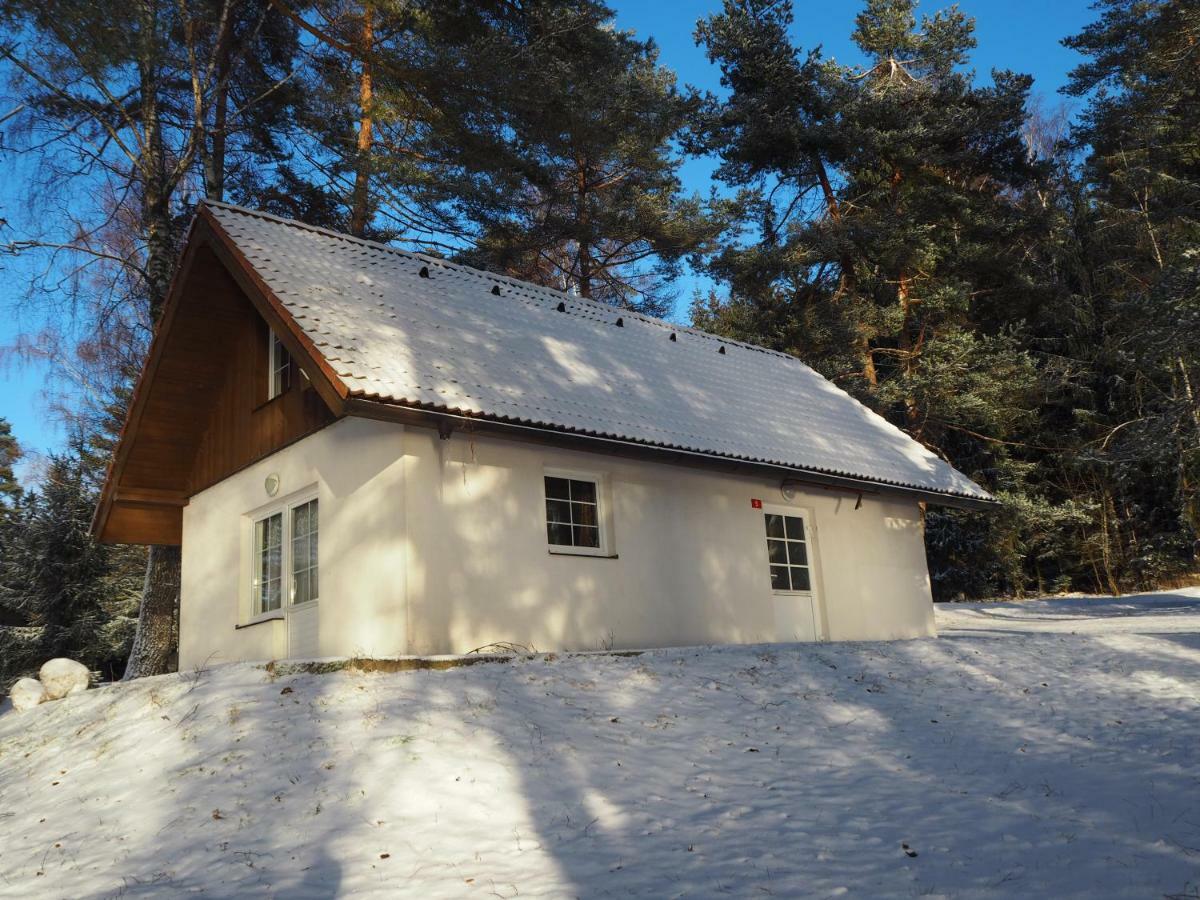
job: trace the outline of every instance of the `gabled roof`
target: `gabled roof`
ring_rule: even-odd
[[[497,275],[226,204],[207,201],[207,217],[291,320],[348,396],[381,404],[444,412],[784,468],[985,503],[993,499],[986,491],[796,358]]]

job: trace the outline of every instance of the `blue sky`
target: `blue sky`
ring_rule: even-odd
[[[992,67],[1008,68],[1035,76],[1034,91],[1053,103],[1060,102],[1056,92],[1065,82],[1067,72],[1080,61],[1078,56],[1060,45],[1061,37],[1075,33],[1094,18],[1089,0],[962,0],[958,6],[976,20],[977,47],[972,64],[984,78]],[[609,0],[617,12],[617,26],[655,39],[660,48],[660,61],[677,72],[681,83],[717,91],[720,76],[691,38],[697,20],[720,8],[720,0],[680,0],[671,3],[652,0]],[[46,392],[47,366],[19,364],[6,353],[0,356],[0,416],[9,420],[20,443],[35,455],[53,450],[62,442],[62,432],[52,417]],[[859,59],[849,37],[855,16],[861,7],[859,0],[795,0],[794,41],[805,48],[821,45],[825,54],[851,64]],[[19,314],[22,285],[21,267],[4,269],[0,287],[0,347],[11,346],[22,332],[37,327],[37,321]],[[0,217],[22,202],[21,166],[9,163],[0,182]],[[708,160],[689,160],[682,172],[687,189],[707,193],[712,166]],[[676,317],[684,316],[693,291],[704,283],[691,275],[680,282],[680,304]],[[927,0],[921,10],[931,13],[944,6]]]

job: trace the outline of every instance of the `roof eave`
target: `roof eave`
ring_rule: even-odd
[[[99,498],[89,528],[92,537],[102,540],[116,497],[117,490],[131,446],[133,435],[136,431],[145,407],[150,385],[162,354],[168,332],[178,306],[180,294],[189,274],[197,245],[193,238],[197,228],[198,216],[194,215],[189,223],[158,320],[148,350],[146,359],[138,375],[122,425],[117,437],[116,445],[107,467]]]
[[[145,408],[149,392],[198,249],[202,246],[210,247],[240,287],[292,355],[310,375],[312,383],[335,416],[342,416],[347,387],[279,299],[262,280],[242,251],[205,204],[200,202],[189,224],[145,362],[139,374],[90,525],[90,534],[104,542],[106,528],[118,495],[125,466]]]
[[[457,429],[476,434],[489,434],[633,458],[745,473],[769,474],[784,480],[794,480],[829,489],[838,489],[857,493],[902,495],[928,504],[974,511],[990,511],[1000,507],[995,499],[943,492],[887,482],[711,453],[502,419],[494,416],[473,414],[353,395],[346,399],[345,413],[349,415],[437,429]]]
[[[294,359],[302,364],[318,392],[335,415],[340,415],[350,390],[322,352],[300,326],[282,301],[264,280],[243,250],[211,211],[205,201],[198,205],[197,216],[205,225],[209,244],[246,295],[254,302],[257,309]]]

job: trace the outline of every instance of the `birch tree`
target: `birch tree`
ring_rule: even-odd
[[[57,184],[44,185],[67,211],[65,228],[56,235],[31,229],[6,245],[10,254],[46,253],[46,277],[79,293],[95,290],[97,281],[107,281],[110,300],[97,320],[84,325],[92,339],[119,319],[127,358],[140,358],[165,301],[191,197],[209,191],[219,197],[225,193],[232,134],[255,130],[248,122],[277,104],[265,102],[286,85],[288,58],[277,76],[265,69],[260,54],[264,33],[286,41],[266,6],[245,0],[178,0],[142,0],[115,6],[68,0],[51,4],[7,0],[0,9],[8,39],[0,52],[13,77],[22,120],[23,150],[48,164]],[[126,677],[166,672],[174,652],[178,598],[179,547],[150,546],[137,632]],[[134,239],[112,244],[114,233]],[[79,279],[83,270],[91,270],[92,279]]]

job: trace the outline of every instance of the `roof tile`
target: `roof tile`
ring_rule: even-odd
[[[550,289],[221,203],[206,202],[215,219],[356,396],[388,403],[415,405],[749,461],[982,500],[992,499],[982,488],[794,357],[597,303]]]

